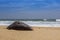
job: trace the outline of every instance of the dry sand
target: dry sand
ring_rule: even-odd
[[[33,31],[23,31],[11,30],[7,30],[6,27],[2,26],[0,26],[0,40],[60,40],[60,28],[36,28],[38,27],[34,28],[33,27]]]

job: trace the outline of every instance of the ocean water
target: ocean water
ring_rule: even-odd
[[[32,27],[60,27],[60,21],[21,21],[27,24]],[[0,25],[4,25],[7,26],[11,25],[14,21],[0,21]]]

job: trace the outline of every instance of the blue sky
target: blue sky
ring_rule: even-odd
[[[58,18],[59,20],[60,16],[60,0],[0,0],[0,19],[46,19],[44,18],[49,19],[57,19]]]

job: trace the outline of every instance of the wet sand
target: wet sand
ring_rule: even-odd
[[[31,28],[34,30],[32,31],[22,31],[18,30],[20,31],[16,30],[10,30],[6,29],[6,26],[0,26],[0,40],[60,40],[60,28],[45,28],[41,27],[37,28],[39,27],[35,27]]]

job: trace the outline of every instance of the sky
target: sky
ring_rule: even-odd
[[[0,0],[0,19],[60,19],[60,0]]]

